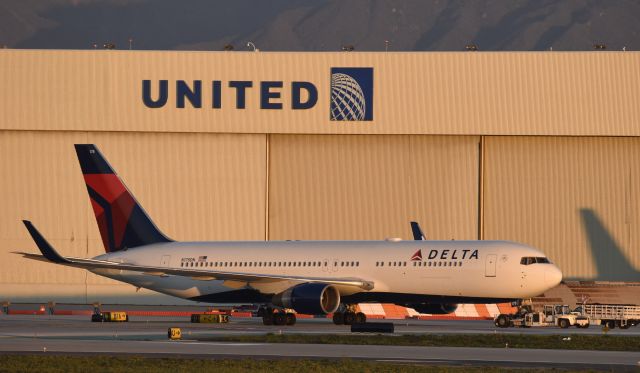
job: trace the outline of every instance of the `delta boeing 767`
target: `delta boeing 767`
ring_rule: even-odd
[[[354,241],[246,241],[178,242],[169,238],[158,229],[109,164],[95,145],[79,144],[75,147],[106,253],[91,259],[61,256],[29,221],[23,222],[42,254],[19,253],[25,257],[88,270],[99,275],[173,296],[200,302],[260,305],[259,312],[265,324],[295,324],[295,312],[306,314],[332,314],[335,324],[351,324],[365,321],[365,315],[354,310],[357,303],[375,302],[392,303],[413,308],[422,313],[449,313],[454,311],[459,303],[490,303],[511,301],[536,296],[559,284],[563,274],[542,252],[523,244],[505,241],[428,241],[416,225],[416,240]]]

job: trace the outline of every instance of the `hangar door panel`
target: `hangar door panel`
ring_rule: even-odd
[[[637,248],[640,240],[640,138],[535,137],[485,137],[484,184],[484,239],[500,239],[518,241],[540,249],[561,268],[566,279],[614,281],[640,281],[640,252]]]
[[[123,133],[0,131],[0,166],[7,176],[0,185],[0,204],[4,212],[0,215],[0,295],[11,302],[104,302],[162,304],[185,303],[175,298],[144,290],[137,291],[133,286],[95,275],[84,270],[25,259],[11,251],[39,252],[22,224],[21,219],[30,219],[60,253],[67,256],[90,257],[105,253],[73,146],[77,143],[96,143],[159,228],[170,237],[177,240],[263,240],[266,235],[265,197],[266,179],[266,135]]]
[[[286,239],[381,239],[389,237],[412,238],[409,222],[414,219],[420,222],[430,239],[476,239],[478,222],[478,137],[457,137],[410,135],[384,136],[360,135],[270,135],[269,214],[269,238],[273,240]]]

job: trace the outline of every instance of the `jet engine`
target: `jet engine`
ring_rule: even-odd
[[[415,309],[418,313],[433,314],[449,314],[454,312],[458,308],[457,304],[420,303],[414,304],[408,304],[405,306]]]
[[[320,283],[305,283],[290,288],[283,292],[274,296],[273,301],[274,305],[292,309],[299,313],[306,314],[311,314],[315,315],[331,313],[335,312],[340,304],[340,294],[337,288],[332,285]]]

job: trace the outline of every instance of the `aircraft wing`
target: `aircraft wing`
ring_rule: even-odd
[[[292,276],[283,275],[217,271],[210,269],[173,268],[154,266],[150,266],[101,260],[61,256],[48,242],[33,225],[30,221],[22,221],[28,230],[42,254],[42,255],[20,252],[14,252],[26,258],[41,261],[49,261],[57,264],[86,269],[108,269],[134,271],[151,275],[162,276],[172,275],[189,277],[193,279],[205,281],[216,280],[228,280],[252,283],[258,282],[293,281],[303,283],[322,283],[357,287],[366,290],[371,290],[375,286],[372,282],[360,279],[350,278]]]

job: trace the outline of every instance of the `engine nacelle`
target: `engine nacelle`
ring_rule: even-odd
[[[306,283],[292,287],[281,293],[274,296],[273,301],[275,305],[293,309],[298,313],[315,315],[322,314],[332,313],[336,311],[340,304],[340,294],[337,288],[332,285],[320,283]]]
[[[459,305],[455,304],[421,303],[415,304],[409,304],[405,306],[415,309],[418,313],[433,314],[449,314],[455,312]]]

